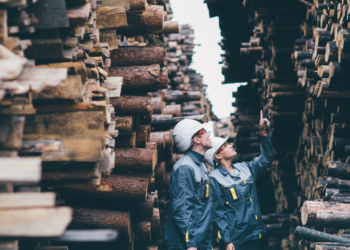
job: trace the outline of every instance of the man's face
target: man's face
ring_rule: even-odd
[[[200,144],[205,148],[210,149],[208,148],[212,148],[212,143],[210,138],[210,134],[204,129],[202,129],[196,133],[194,137],[194,139],[198,140],[199,144]]]

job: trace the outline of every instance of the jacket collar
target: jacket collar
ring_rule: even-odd
[[[189,156],[196,164],[196,165],[200,166],[202,162],[198,160],[198,158],[190,151],[186,152],[185,155]]]
[[[231,166],[236,170],[233,173],[228,171],[228,170],[223,167],[220,164],[217,168],[225,177],[228,173],[229,174],[232,176],[238,177],[239,175],[239,170],[234,167],[234,165]]]

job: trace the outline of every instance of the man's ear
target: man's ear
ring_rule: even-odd
[[[193,143],[200,144],[200,137],[199,139],[196,135],[193,139]]]
[[[222,157],[220,154],[217,154],[216,153],[215,158],[219,160],[223,158]]]

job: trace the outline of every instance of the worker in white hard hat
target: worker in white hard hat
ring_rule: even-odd
[[[210,136],[205,129],[206,124],[202,124],[194,120],[184,119],[177,124],[173,131],[173,135],[176,146],[186,154],[177,161],[172,170],[169,187],[169,194],[170,206],[165,235],[165,239],[168,249],[198,250],[212,250],[212,232],[211,227],[212,197],[209,178],[203,159],[206,151],[212,147]]]
[[[263,119],[262,110],[260,114],[259,130],[261,137],[261,155],[253,159],[252,161],[232,164],[232,160],[237,154],[232,145],[227,144],[227,138],[213,138],[213,147],[206,152],[205,159],[215,170],[210,173],[210,180],[215,190],[221,190],[218,194],[219,198],[212,201],[219,200],[224,204],[224,211],[216,211],[216,214],[220,214],[225,217],[228,224],[231,245],[228,249],[225,239],[224,244],[220,244],[220,249],[233,250],[258,250],[260,247],[260,238],[264,235],[266,231],[262,220],[255,182],[259,176],[272,162],[274,158],[274,150],[270,136],[266,131],[268,123],[267,119]],[[218,223],[218,237],[222,242],[224,228]]]

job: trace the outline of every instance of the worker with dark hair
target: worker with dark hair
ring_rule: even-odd
[[[274,158],[274,150],[270,136],[266,131],[268,123],[267,119],[263,119],[262,110],[260,114],[259,130],[261,137],[261,155],[253,159],[252,161],[232,164],[232,160],[237,154],[232,145],[227,144],[227,139],[217,137],[212,139],[213,147],[207,151],[205,156],[206,160],[215,170],[210,173],[210,177],[211,183],[216,190],[220,190],[218,200],[224,204],[225,212],[218,212],[226,215],[230,237],[232,244],[228,248],[226,244],[219,245],[222,250],[224,246],[228,250],[239,250],[243,249],[248,250],[258,250],[260,247],[260,238],[265,234],[266,230],[262,220],[255,182],[261,173],[270,165]],[[222,229],[219,224],[218,239],[222,238]]]

